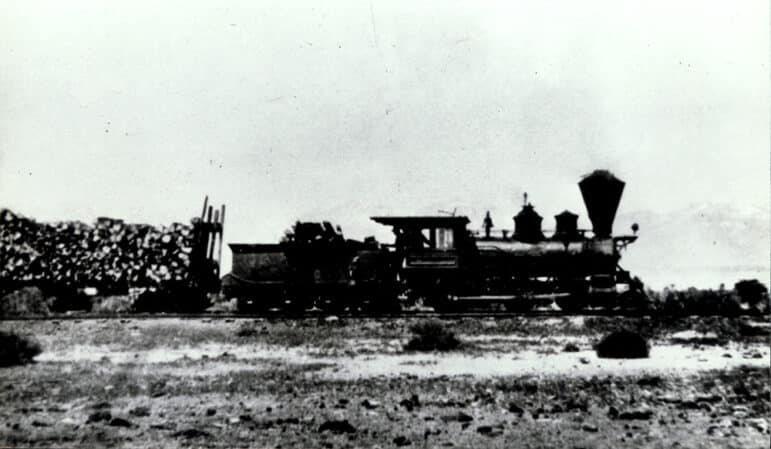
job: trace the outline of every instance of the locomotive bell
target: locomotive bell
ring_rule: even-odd
[[[611,236],[612,232],[612,227],[625,184],[608,171],[604,170],[596,170],[579,181],[579,185],[588,214],[593,226],[593,232],[597,238],[607,238]]]

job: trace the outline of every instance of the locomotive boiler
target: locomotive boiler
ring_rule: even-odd
[[[418,301],[439,311],[462,311],[482,305],[496,304],[512,311],[522,311],[553,302],[563,310],[578,310],[588,307],[634,307],[645,303],[642,283],[620,267],[621,251],[637,239],[637,225],[632,226],[635,235],[613,235],[612,228],[625,183],[606,171],[598,170],[582,178],[579,186],[592,226],[591,230],[578,229],[576,214],[566,211],[556,216],[556,230],[548,236],[542,231],[542,218],[527,200],[514,218],[514,232],[494,229],[489,213],[485,218],[483,233],[468,230],[469,219],[463,216],[375,216],[372,220],[393,229],[394,243],[380,244],[371,239],[363,242],[348,240],[329,223],[297,223],[292,233],[279,244],[231,244],[234,270],[222,280],[225,294],[239,298],[239,309],[253,311],[280,308],[286,311],[297,311],[315,308],[334,310],[393,310]]]

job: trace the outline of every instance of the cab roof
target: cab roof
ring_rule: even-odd
[[[432,228],[438,228],[445,227],[450,228],[463,227],[470,222],[466,216],[376,216],[370,218],[376,222],[385,225],[403,228],[406,227]]]

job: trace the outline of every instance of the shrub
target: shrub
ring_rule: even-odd
[[[0,331],[0,366],[4,367],[24,364],[32,361],[34,357],[41,353],[42,350],[38,342],[30,338],[19,336],[15,334]]]
[[[684,316],[693,315],[708,316],[712,315],[735,316],[743,313],[741,296],[734,290],[726,290],[721,287],[719,290],[690,288],[682,290],[676,290],[672,288],[667,288],[660,292],[649,295],[652,300],[652,308],[658,315],[675,316]]]
[[[409,351],[447,351],[456,349],[460,346],[460,342],[455,336],[453,332],[445,328],[443,324],[437,321],[424,321],[411,326],[411,330],[414,335],[404,348]]]
[[[50,314],[50,300],[46,298],[45,294],[40,288],[36,287],[27,286],[11,292],[0,298],[0,316],[5,317],[41,315],[46,315]]]
[[[625,330],[619,330],[611,333],[605,336],[596,347],[597,356],[601,358],[645,358],[649,357],[650,346],[648,342],[643,336],[638,333]]]
[[[749,280],[741,280],[735,284],[735,290],[743,303],[747,305],[751,311],[760,314],[769,312],[769,298],[768,289],[756,279]]]
[[[253,322],[245,322],[240,324],[236,331],[236,336],[241,337],[251,337],[259,335],[259,331]]]
[[[567,343],[563,350],[565,352],[579,352],[580,350],[580,348],[574,343]]]
[[[62,313],[70,311],[91,311],[93,306],[92,302],[93,298],[85,294],[84,290],[71,286],[46,285],[45,291],[54,298],[50,307],[52,312],[58,313]]]

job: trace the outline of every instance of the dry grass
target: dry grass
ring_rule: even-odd
[[[415,447],[511,447],[513,440],[518,447],[588,447],[653,448],[678,445],[685,447],[768,447],[768,436],[749,426],[750,419],[766,419],[770,410],[768,368],[738,369],[687,376],[667,375],[577,377],[536,375],[495,377],[447,376],[428,378],[400,375],[349,380],[325,377],[329,363],[298,365],[283,361],[223,359],[215,360],[181,359],[171,363],[53,362],[3,369],[0,385],[0,421],[0,441],[8,446],[220,447],[393,447],[393,440],[404,436]],[[344,341],[351,338],[405,336],[411,326],[430,336],[487,332],[510,328],[516,321],[499,322],[497,327],[473,326],[473,322],[443,321],[431,324],[406,320],[349,322],[346,326],[321,324],[315,321],[227,321],[160,320],[152,323],[133,320],[123,323],[85,320],[81,322],[2,322],[19,334],[46,335],[64,348],[83,343],[83,339],[112,340],[118,350],[129,350],[136,345],[190,345],[215,339],[247,346],[267,341],[318,345],[321,339]],[[638,405],[642,399],[654,409],[654,419],[629,422],[612,419],[608,414],[610,407],[623,411]],[[94,404],[107,403],[111,416],[129,419],[133,427],[117,429],[106,422],[86,422]],[[342,415],[358,430],[353,435],[318,432],[321,424]],[[689,403],[674,404],[664,398],[719,395],[709,403],[711,411],[689,408]],[[707,433],[710,426],[727,418],[743,424],[731,427],[731,434],[720,438]],[[462,413],[474,418],[468,423],[442,419]],[[136,407],[147,407],[147,417],[130,414]],[[746,419],[733,416],[737,407],[743,408]],[[374,410],[362,405],[365,401],[380,403]],[[217,364],[224,365],[222,370],[202,369]]]

